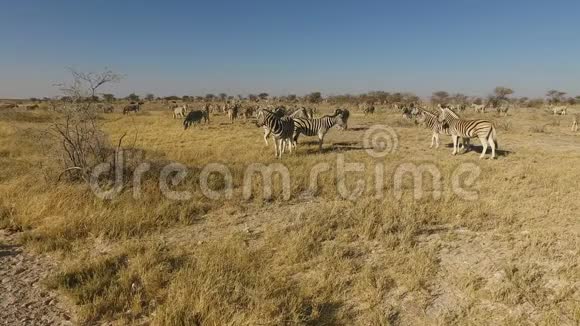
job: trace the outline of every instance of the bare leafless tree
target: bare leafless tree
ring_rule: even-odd
[[[79,72],[73,69],[69,69],[73,77],[70,83],[56,84],[71,103],[66,103],[57,110],[57,114],[55,119],[48,129],[48,133],[57,144],[57,159],[62,168],[58,180],[65,176],[72,181],[81,179],[88,182],[91,169],[96,165],[105,162],[112,156],[114,161],[116,155],[112,155],[116,151],[110,143],[107,136],[101,129],[98,123],[96,108],[92,110],[98,89],[104,85],[121,81],[121,76],[107,69],[99,73],[89,73]],[[122,138],[121,136],[117,150],[120,146]]]

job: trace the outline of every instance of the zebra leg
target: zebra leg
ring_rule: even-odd
[[[466,153],[470,148],[470,142],[469,138],[464,138],[462,137],[461,139],[463,148],[463,152]]]
[[[452,155],[456,155],[457,153],[458,143],[458,139],[459,137],[455,135],[452,135],[453,145],[453,150]]]
[[[431,140],[431,146],[430,144],[429,148],[432,148],[434,144],[435,140],[435,135],[433,132]]]
[[[271,132],[269,129],[264,129],[264,140],[266,144],[267,147],[269,145],[268,140],[267,140]]]
[[[275,153],[275,157],[278,158],[278,154],[279,150],[278,145],[278,141],[275,137],[274,139],[274,145]]]
[[[286,152],[286,140],[282,138],[280,141],[280,156],[281,158],[282,154]]]
[[[480,159],[483,159],[485,156],[487,150],[488,144],[488,143],[485,137],[480,137],[480,140],[482,144],[483,150],[482,148],[482,152],[480,156]]]
[[[439,139],[439,134],[437,133],[435,134],[434,135],[435,139],[436,149],[438,149],[440,144]]]
[[[319,152],[322,152],[322,147],[324,136],[322,135],[321,137],[319,134]]]
[[[492,151],[491,158],[491,159],[495,159],[496,157],[496,156],[495,152],[496,148],[495,140],[494,139],[493,134],[490,134],[489,138],[488,136],[488,141],[490,145]]]
[[[295,132],[292,138],[292,142],[295,150],[297,150],[297,142],[300,134],[299,132]]]

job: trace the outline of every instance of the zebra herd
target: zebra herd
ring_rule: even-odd
[[[274,139],[275,156],[281,158],[287,145],[291,154],[292,148],[296,149],[297,145],[298,139],[301,134],[307,136],[317,136],[319,141],[319,151],[321,151],[324,138],[327,132],[336,125],[343,130],[347,129],[350,112],[345,109],[336,109],[334,114],[325,116],[318,118],[314,118],[306,112],[302,110],[294,112],[292,115],[283,115],[282,110],[269,111],[271,110],[260,108],[257,113],[257,121],[256,126],[264,128],[264,141],[268,144],[267,138],[271,135]],[[307,115],[299,118],[297,112]]]
[[[203,104],[203,109],[188,111],[188,104],[172,105],[173,118],[183,118],[184,129],[188,129],[192,124],[204,122],[209,123],[210,112],[224,112],[232,123],[241,116],[246,119],[255,118],[257,126],[264,128],[263,138],[266,146],[271,135],[274,140],[275,157],[280,158],[288,150],[292,153],[296,149],[299,136],[318,136],[319,151],[321,151],[325,136],[332,127],[337,126],[346,131],[350,112],[346,109],[336,109],[333,114],[314,118],[315,108],[301,107],[267,106],[261,107],[256,103],[244,103],[236,101],[228,102],[222,105],[207,102]],[[498,147],[497,132],[493,122],[485,119],[461,119],[457,113],[466,110],[468,106],[458,106],[438,105],[438,114],[412,104],[395,106],[405,119],[415,119],[415,122],[423,125],[432,132],[430,148],[434,147],[438,148],[440,143],[440,135],[447,135],[451,136],[453,143],[452,155],[456,155],[462,146],[464,151],[469,150],[471,138],[478,138],[482,145],[482,151],[479,158],[485,158],[488,147],[491,147],[491,158],[495,160]],[[375,112],[375,107],[368,103],[363,103],[359,108],[365,116]],[[508,111],[512,106],[500,103],[494,107],[499,115],[507,115]],[[485,113],[490,107],[490,103],[477,105],[473,103],[470,107],[476,112]],[[559,106],[555,107],[549,106],[554,114],[566,115],[566,107]],[[123,113],[132,111],[139,112],[139,103],[134,103],[123,108]],[[578,131],[578,115],[573,115],[572,132]]]
[[[484,158],[489,144],[491,148],[491,158],[495,160],[498,144],[495,127],[492,121],[481,119],[474,119],[470,120],[462,119],[450,108],[439,105],[440,114],[438,115],[423,109],[417,109],[418,113],[415,115],[416,121],[432,131],[431,149],[435,143],[437,149],[439,146],[439,135],[451,135],[453,142],[453,150],[452,155],[456,155],[459,149],[459,139],[461,138],[464,151],[470,144],[470,138],[479,138],[483,148],[480,158]]]

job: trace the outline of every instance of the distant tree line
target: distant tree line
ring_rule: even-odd
[[[291,94],[279,96],[272,96],[265,92],[245,95],[229,95],[223,92],[218,94],[209,93],[204,95],[186,95],[180,96],[174,95],[162,97],[157,97],[151,93],[147,93],[142,97],[133,92],[125,97],[118,98],[113,94],[105,93],[88,97],[78,97],[74,99],[68,96],[61,96],[60,100],[66,102],[101,102],[112,103],[120,99],[133,102],[142,101],[181,101],[185,102],[204,101],[249,100],[247,101],[262,102],[309,103],[313,104],[320,103],[324,101],[334,105],[355,105],[363,103],[378,105],[407,104],[430,104],[434,106],[440,104],[462,105],[477,104],[485,104],[496,106],[503,102],[508,102],[524,107],[541,107],[548,104],[564,104],[573,105],[580,102],[580,96],[570,97],[564,92],[554,89],[547,91],[545,98],[514,97],[514,90],[504,86],[497,86],[487,97],[470,96],[460,93],[452,93],[445,91],[435,91],[427,101],[423,100],[414,93],[406,92],[371,91],[363,94],[351,94],[329,95],[325,97],[318,91],[312,92],[302,96]],[[29,98],[33,102],[49,101],[54,99],[46,98]]]

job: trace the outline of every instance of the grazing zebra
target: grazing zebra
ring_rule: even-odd
[[[553,108],[552,106],[553,115],[566,115],[567,113],[567,107],[565,106],[554,106]]]
[[[263,109],[259,109],[257,115],[257,127],[263,127],[267,132],[264,137],[267,145],[267,135],[272,134],[274,138],[275,157],[281,158],[282,154],[285,150],[285,146],[288,145],[291,154],[292,151],[292,136],[293,138],[295,128],[294,121],[291,117],[279,117],[269,110]]]
[[[578,130],[578,121],[580,120],[580,116],[577,114],[575,114],[573,118],[572,128],[571,126],[572,133],[573,132],[577,132]]]
[[[345,109],[336,109],[335,113],[330,116],[326,115],[320,118],[312,119],[296,118],[294,121],[295,128],[293,140],[294,147],[296,146],[299,135],[303,134],[306,136],[318,136],[319,140],[319,151],[322,151],[322,146],[324,137],[328,130],[337,124],[341,129],[346,130],[348,126],[349,111]]]
[[[463,120],[458,117],[456,113],[447,108],[441,108],[441,115],[438,117],[440,122],[444,123],[444,126],[448,128],[453,140],[453,155],[456,155],[458,150],[458,141],[459,137],[468,138],[479,138],[483,148],[480,158],[484,158],[487,150],[488,142],[492,150],[491,158],[495,159],[495,151],[498,146],[495,127],[491,121],[478,119],[479,120]]]
[[[195,123],[201,123],[202,118],[206,123],[210,124],[209,123],[209,115],[207,111],[195,110],[193,110],[188,113],[183,123],[184,127],[184,130],[188,129],[188,127]]]
[[[187,104],[185,104],[183,105],[173,109],[173,118],[176,119],[177,117],[184,118],[187,112]]]
[[[401,108],[402,116],[403,118],[408,119],[410,120],[411,118],[419,113],[419,110],[415,107],[408,107],[406,106]]]
[[[439,117],[433,113],[421,109],[417,115],[415,116],[418,123],[424,124],[424,126],[432,131],[432,135],[430,149],[434,145],[439,148],[439,134],[447,135],[451,135],[450,131],[447,125],[439,121]],[[462,145],[465,151],[470,143],[470,138],[462,138]]]
[[[128,105],[127,104],[124,108],[123,106],[123,114],[127,114],[127,113],[132,111],[135,112],[135,113],[140,111],[140,104],[142,103],[132,103]]]

